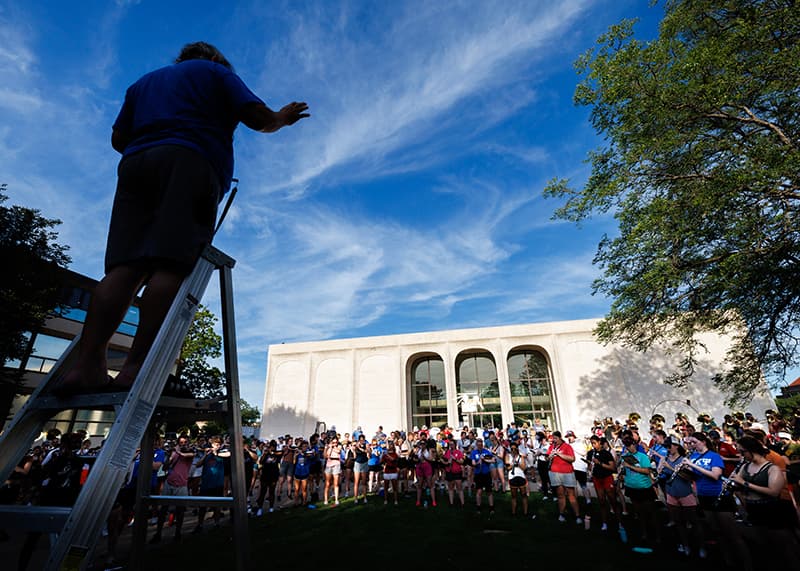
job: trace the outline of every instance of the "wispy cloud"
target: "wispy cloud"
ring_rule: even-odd
[[[421,156],[442,142],[433,136],[444,132],[460,146],[487,127],[504,120],[535,99],[535,90],[518,84],[535,63],[560,47],[557,40],[581,12],[586,2],[526,2],[505,4],[502,11],[493,3],[452,3],[445,9],[433,3],[406,3],[374,19],[370,25],[385,27],[385,31],[359,43],[342,41],[341,37],[356,37],[364,19],[349,13],[350,6],[328,5],[319,21],[307,17],[286,20],[291,29],[287,46],[267,51],[268,76],[259,87],[262,93],[275,93],[275,78],[289,78],[290,87],[277,88],[282,93],[297,89],[293,97],[306,97],[312,104],[313,121],[304,126],[304,134],[285,141],[290,176],[262,186],[266,190],[306,188],[322,175],[341,179],[368,178],[399,168],[409,168],[409,148],[418,149]],[[402,156],[403,167],[398,166],[395,154]]]

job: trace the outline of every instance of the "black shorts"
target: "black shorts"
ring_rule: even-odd
[[[509,484],[511,487],[518,488],[526,487],[527,483],[527,479],[521,476],[517,476],[509,479]]]
[[[449,482],[452,481],[463,481],[464,477],[463,478],[463,473],[449,472],[445,472],[445,480]]]
[[[586,486],[587,482],[587,473],[584,471],[577,471],[577,469],[574,473],[576,481],[582,486]]]
[[[207,159],[194,150],[179,145],[162,145],[149,148],[125,157],[119,162],[117,188],[114,200],[107,244],[105,262],[105,273],[119,265],[142,265],[149,271],[165,269],[181,273],[189,273],[203,249],[212,240],[218,203],[222,195],[219,177]]]
[[[717,500],[718,496],[702,496],[698,495],[697,498],[699,507],[701,511],[720,512],[736,512],[736,506],[735,501],[732,495],[723,496],[718,502]]]
[[[474,481],[476,489],[480,489],[491,492],[493,488],[492,487],[492,479],[491,474],[477,474],[477,472],[474,476]]]
[[[655,501],[657,498],[655,491],[652,487],[642,488],[637,488],[625,487],[625,495],[634,502],[638,502]]]

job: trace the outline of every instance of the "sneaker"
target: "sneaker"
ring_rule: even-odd
[[[678,544],[677,547],[677,552],[681,554],[685,554],[686,550],[683,544]]]
[[[676,525],[674,521],[669,521],[665,526],[665,527],[670,528],[675,526]],[[684,547],[681,545],[679,545],[679,547]]]
[[[558,500],[558,497],[555,496],[551,499],[555,502],[559,501]]]
[[[607,523],[603,523],[601,526],[601,531],[606,531],[608,530],[608,526]]]
[[[592,502],[590,498],[586,498],[586,505],[591,505]]]
[[[398,501],[394,501],[394,505],[397,506],[398,504],[399,506]]]
[[[416,501],[415,505],[416,507],[420,507],[422,505],[420,501]]]
[[[270,512],[268,513],[274,513],[274,508],[272,507],[270,507],[268,511]]]
[[[437,507],[437,505],[436,501],[433,501],[432,504],[433,507]]]
[[[532,520],[535,520],[537,517],[536,513],[535,515],[534,513],[531,517]]]
[[[566,516],[565,518],[564,514],[560,514],[558,520],[558,521],[562,523],[566,521]]]
[[[263,509],[259,508],[256,513],[256,517],[262,517],[263,515]]]
[[[576,520],[575,519],[577,525],[582,525],[584,522],[583,518],[579,517],[577,517]]]
[[[701,547],[698,551],[698,557],[701,559],[706,559],[707,557],[707,553],[705,549],[706,548]]]

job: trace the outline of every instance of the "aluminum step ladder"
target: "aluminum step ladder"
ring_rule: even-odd
[[[79,395],[60,399],[50,393],[51,384],[76,360],[79,337],[75,338],[60,359],[0,436],[0,482],[5,481],[50,419],[61,411],[69,409],[116,410],[116,419],[75,503],[71,508],[40,506],[0,505],[0,530],[4,527],[59,534],[45,567],[49,571],[63,569],[85,569],[91,562],[93,550],[141,442],[141,454],[136,522],[129,569],[141,569],[147,518],[140,517],[150,505],[214,506],[225,505],[231,508],[233,535],[232,561],[238,571],[243,571],[247,565],[249,549],[247,527],[245,475],[231,273],[235,260],[209,245],[182,284],[132,388],[127,392]],[[225,412],[231,436],[231,483],[233,496],[224,498],[180,497],[158,497],[149,495],[149,475],[152,468],[152,443],[151,420],[158,407]],[[214,270],[219,270],[222,313],[224,360],[227,393],[224,402],[160,397],[167,379],[177,359],[183,341]]]

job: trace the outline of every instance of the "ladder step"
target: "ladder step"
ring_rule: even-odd
[[[52,395],[40,396],[30,404],[28,410],[60,411],[69,409],[112,410],[124,404],[129,392],[116,392],[114,393],[103,393],[79,395],[65,398],[58,398]],[[157,408],[198,410],[220,412],[224,412],[228,409],[225,398],[215,399],[198,399],[161,396],[158,402]]]
[[[163,505],[189,507],[200,506],[213,506],[234,504],[234,497],[198,496],[174,496],[152,495],[141,498],[146,502],[152,505]]]
[[[67,507],[41,506],[9,505],[0,505],[0,529],[11,529],[29,531],[39,531],[49,533],[60,533],[73,508]]]

